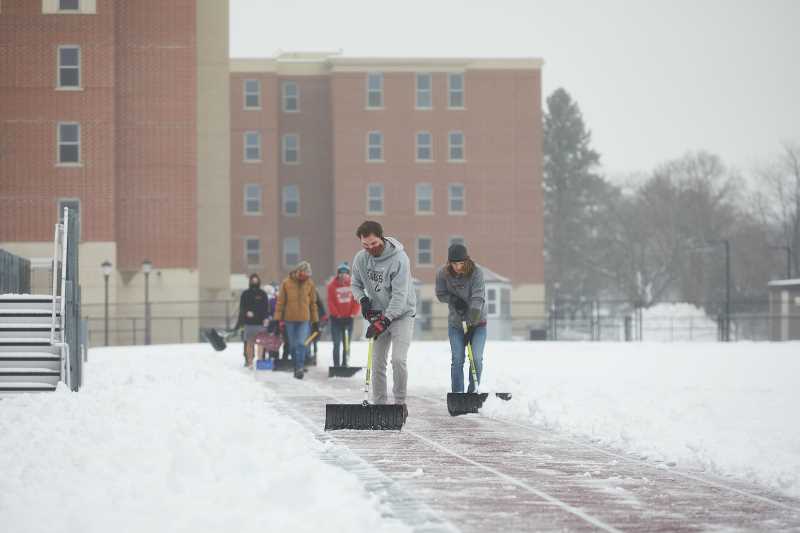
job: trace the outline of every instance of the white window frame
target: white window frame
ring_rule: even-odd
[[[459,235],[451,235],[448,239],[448,247],[456,243],[458,243],[466,246],[466,241],[464,237]]]
[[[428,131],[418,131],[415,135],[415,150],[416,162],[425,163],[434,162],[433,151],[433,139],[432,134]],[[429,156],[428,158],[420,158],[420,150],[427,148]],[[420,143],[420,137],[426,135],[427,135],[427,144]]]
[[[426,182],[421,183],[417,183],[415,187],[415,210],[417,215],[434,215],[434,192],[432,183]],[[426,200],[430,202],[430,209],[426,210],[420,208],[420,202]],[[429,191],[429,195],[428,198],[424,198],[421,192],[425,190]]]
[[[243,105],[244,110],[259,110],[262,108],[261,103],[261,80],[252,78],[248,78],[243,80],[243,92],[244,96]],[[257,105],[248,105],[248,96],[255,96],[257,100]],[[248,90],[248,82],[255,82],[256,86],[256,91]]]
[[[466,105],[465,100],[465,77],[463,72],[461,73],[450,73],[447,75],[448,83],[448,109],[465,109]],[[453,77],[459,77],[461,81],[461,89],[454,89],[452,86],[452,81]],[[455,94],[461,94],[461,105],[452,105],[452,99]]]
[[[486,303],[487,317],[491,317],[495,318],[500,316],[500,308],[499,289],[496,287],[486,287]]]
[[[420,110],[429,110],[433,109],[432,90],[432,74],[426,72],[424,73],[416,73],[415,78],[415,109]],[[428,78],[428,89],[420,89],[420,79]],[[427,95],[429,101],[428,105],[421,105],[420,102],[421,96],[425,95]]]
[[[64,121],[57,124],[56,162],[57,166],[82,166],[83,161],[82,158],[81,133],[81,124],[78,122]],[[62,145],[67,146],[77,146],[77,161],[61,161],[61,149]],[[77,126],[77,141],[62,141],[62,126]]]
[[[463,131],[457,130],[453,130],[448,132],[448,162],[462,162],[466,161],[465,148],[465,136]],[[461,153],[461,158],[453,158],[453,149],[460,147]],[[461,135],[461,144],[453,144],[453,135]]]
[[[466,213],[466,189],[463,183],[449,183],[448,186],[448,214],[453,215],[462,215]],[[453,209],[453,201],[455,197],[453,193],[454,189],[458,187],[461,189],[461,196],[462,210],[458,211]]]
[[[384,81],[384,77],[383,72],[368,72],[366,78],[366,109],[373,110],[384,109],[384,97],[383,93]],[[380,87],[377,89],[371,89],[370,82],[372,78],[378,79]],[[371,94],[376,94],[379,101],[379,105],[371,105],[370,98]]]
[[[300,138],[299,134],[287,133],[282,136],[282,163],[288,165],[296,165],[300,164]],[[290,160],[288,156],[292,149],[294,152],[294,160]],[[288,145],[292,139],[294,143],[294,148],[292,148]]]
[[[262,161],[261,131],[250,130],[243,133],[243,142],[244,146],[243,155],[244,162],[249,163],[258,163]],[[254,133],[257,137],[257,146],[248,146],[248,135],[250,135]],[[248,148],[257,148],[258,152],[257,158],[253,159],[248,158]]]
[[[384,162],[384,137],[381,131],[377,130],[373,130],[368,132],[367,131],[366,148],[366,158],[367,162],[374,163],[380,163]],[[379,158],[375,159],[371,159],[371,151],[373,148],[378,149],[380,153]],[[371,144],[372,139],[370,138],[375,134],[380,136],[380,140],[379,144]]]
[[[257,216],[263,214],[262,208],[263,202],[263,186],[258,183],[247,183],[244,185],[243,196],[244,196],[243,211],[244,215],[249,216]],[[249,210],[249,202],[257,202],[257,210]],[[253,191],[257,192],[256,197],[251,197],[250,192]]]
[[[282,186],[281,199],[281,210],[283,215],[289,217],[295,217],[300,216],[301,202],[299,186],[295,184],[290,184]],[[291,202],[296,202],[296,211],[292,213],[287,210],[287,205]],[[295,197],[291,199],[290,191],[294,191],[293,196]]]
[[[262,260],[261,239],[257,236],[243,236],[244,261],[245,267],[249,270],[260,268],[262,265]],[[251,252],[250,245],[253,241],[257,244],[257,252]],[[257,255],[258,262],[251,264],[250,259],[251,255]]]
[[[385,186],[381,183],[374,182],[367,184],[366,199],[366,213],[369,215],[383,215],[385,212]],[[380,201],[380,210],[375,210],[371,209],[371,202],[374,201]],[[380,193],[379,196],[373,196],[373,191],[378,191],[379,189]]]
[[[296,81],[283,81],[281,85],[282,97],[282,109],[284,113],[295,113],[300,112],[300,90]],[[294,101],[294,108],[290,110],[289,103],[290,101]],[[294,94],[290,95],[288,90],[292,86],[294,89]]]
[[[82,90],[82,57],[80,45],[67,44],[57,46],[57,90]],[[61,60],[61,51],[65,49],[77,49],[77,65],[62,65]],[[61,75],[63,69],[72,69],[77,70],[77,85],[63,85]]]
[[[416,242],[416,251],[415,258],[417,267],[429,267],[433,266],[434,262],[433,251],[433,238],[429,236],[422,235],[417,237]],[[420,262],[421,251],[421,247],[420,245],[422,240],[427,240],[429,244],[428,252],[430,257],[430,262]]]
[[[282,257],[282,262],[284,269],[288,270],[292,268],[300,261],[301,255],[301,243],[299,237],[284,237],[282,244],[282,249],[281,253]],[[287,258],[290,252],[290,245],[294,248],[296,244],[296,252],[291,250],[291,253],[296,253],[296,260],[291,261],[287,261]]]

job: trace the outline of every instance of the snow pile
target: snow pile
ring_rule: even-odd
[[[194,532],[337,531],[373,532],[397,527],[381,520],[381,508],[355,477],[319,459],[324,447],[305,429],[273,409],[267,390],[241,369],[241,356],[228,349],[222,358],[205,345],[91,349],[84,388],[77,394],[62,389],[53,394],[12,396],[0,400],[0,529],[17,532],[64,532],[190,531]]]
[[[513,392],[513,401],[488,400],[481,416],[497,417],[571,435],[639,458],[732,476],[773,487],[794,496],[800,496],[800,426],[797,422],[796,407],[800,402],[800,343],[682,343],[488,342],[485,354],[483,392]],[[413,342],[409,358],[409,392],[443,399],[450,386],[450,355],[448,342]],[[364,361],[365,343],[354,343],[353,365]],[[328,351],[320,345],[321,354]]]
[[[718,337],[718,329],[717,322],[708,316],[704,310],[688,303],[660,303],[642,310],[642,335],[644,341],[716,341]]]

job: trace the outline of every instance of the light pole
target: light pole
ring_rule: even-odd
[[[104,277],[104,288],[105,286],[104,295],[104,342],[105,346],[109,346],[109,293],[108,289],[109,285],[109,278],[112,271],[112,263],[106,259],[101,265],[102,272]]]
[[[151,328],[149,296],[149,276],[152,270],[152,263],[149,259],[145,259],[142,264],[142,268],[145,278],[145,332],[144,341],[145,345],[151,344]]]
[[[723,326],[722,339],[725,343],[730,341],[730,306],[731,284],[730,246],[730,242],[727,238],[723,240],[717,240],[707,241],[708,244],[716,245],[717,244],[723,244],[725,251],[725,267],[726,289],[725,316]]]

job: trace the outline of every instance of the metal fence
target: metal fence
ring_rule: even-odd
[[[602,301],[580,306],[547,306],[543,301],[514,302],[510,319],[512,338],[518,340],[579,341],[643,341],[676,342],[719,341],[725,340],[726,316],[718,312],[721,307],[718,302],[705,304],[710,313],[703,312],[700,308],[674,302],[686,308],[662,314],[620,301]],[[150,310],[152,344],[199,342],[203,340],[202,330],[209,327],[229,329],[235,324],[238,311],[238,301],[213,301],[152,302]],[[103,304],[84,304],[83,311],[88,324],[89,341],[92,346],[108,345],[135,345],[145,343],[145,309],[143,304],[110,305],[107,332]],[[787,319],[769,313],[768,300],[754,302],[737,302],[731,308],[729,336],[731,341],[770,341],[770,331],[778,321]],[[431,315],[417,315],[415,338],[429,340],[447,340],[447,324],[446,307],[438,304]],[[800,316],[788,318],[800,324]],[[360,333],[357,325],[354,337]]]
[[[31,283],[31,265],[29,260],[10,253],[10,252],[0,249],[0,294],[15,294],[30,293]]]

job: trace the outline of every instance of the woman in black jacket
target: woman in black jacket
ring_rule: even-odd
[[[249,281],[249,288],[243,292],[240,299],[239,314],[236,325],[234,329],[244,328],[245,356],[245,367],[252,367],[255,348],[255,337],[268,325],[270,317],[269,301],[266,292],[260,287],[260,277],[256,274],[251,274]]]

